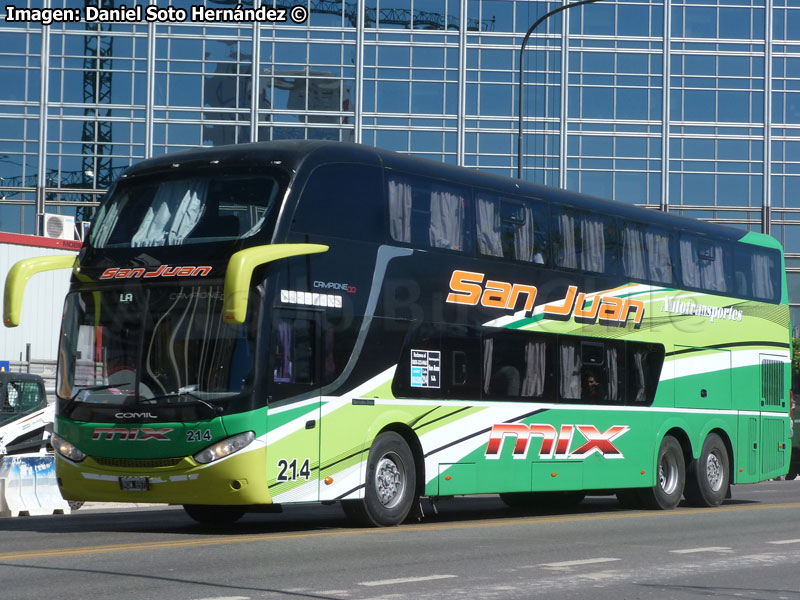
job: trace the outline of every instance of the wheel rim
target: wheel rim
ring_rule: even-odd
[[[706,475],[708,483],[712,491],[716,492],[720,490],[723,484],[724,476],[722,463],[719,457],[716,453],[710,453],[707,458],[706,463]]]
[[[665,453],[661,460],[658,469],[658,474],[659,484],[661,488],[667,495],[671,495],[676,491],[678,484],[678,467],[675,457]]]
[[[375,486],[379,500],[384,507],[389,508],[394,508],[401,500],[404,494],[406,483],[404,473],[403,463],[400,457],[395,453],[387,453],[378,462],[375,473]]]

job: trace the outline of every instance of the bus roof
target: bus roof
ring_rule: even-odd
[[[497,192],[532,197],[658,225],[733,240],[741,240],[747,232],[737,229],[634,205],[511,178],[470,168],[460,167],[423,158],[358,144],[344,142],[301,140],[286,140],[190,149],[145,160],[127,169],[122,178],[133,177],[181,168],[201,167],[210,164],[250,165],[271,164],[296,172],[302,167],[312,168],[319,164],[334,162],[353,162],[373,164],[457,183],[491,189]]]

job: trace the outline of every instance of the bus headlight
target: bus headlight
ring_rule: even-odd
[[[230,455],[244,448],[255,440],[255,434],[251,430],[231,437],[218,442],[193,455],[194,460],[201,464],[206,464]]]
[[[55,450],[57,452],[64,457],[74,462],[80,462],[86,458],[86,456],[83,452],[73,445],[57,435],[53,434],[51,437],[51,444]]]

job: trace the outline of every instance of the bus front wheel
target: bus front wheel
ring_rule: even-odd
[[[679,442],[673,436],[666,436],[662,441],[658,454],[656,485],[651,488],[642,488],[640,497],[644,506],[648,508],[666,510],[673,509],[679,504],[685,487],[686,471],[682,449]]]
[[[407,517],[414,503],[416,495],[416,472],[412,452],[403,437],[394,432],[389,431],[381,434],[376,438],[370,450],[367,465],[367,473],[364,499],[356,501],[348,501],[343,507],[348,517],[368,526],[391,526],[399,524]]]
[[[694,506],[707,507],[718,506],[726,498],[729,482],[729,459],[727,450],[723,441],[718,434],[710,433],[704,442],[699,460],[691,462],[686,483],[685,496],[688,502]]]
[[[199,523],[206,525],[228,525],[233,523],[240,519],[245,513],[246,509],[242,507],[232,506],[185,505],[183,507],[188,516]]]

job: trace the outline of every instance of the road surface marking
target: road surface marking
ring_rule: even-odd
[[[705,552],[724,553],[732,552],[732,549],[728,547],[702,547],[700,548],[695,548],[678,550],[674,550],[670,551],[671,553],[682,554],[701,553]]]
[[[265,542],[273,543],[277,540],[298,540],[312,538],[371,535],[391,536],[395,533],[473,530],[484,528],[513,527],[559,523],[576,523],[590,521],[604,521],[630,519],[665,519],[694,514],[713,515],[766,510],[787,510],[800,508],[800,502],[776,504],[735,505],[717,507],[713,511],[703,508],[648,512],[634,511],[622,511],[603,514],[597,513],[587,514],[522,517],[451,523],[412,524],[391,528],[359,529],[346,529],[322,531],[269,533],[200,537],[184,540],[168,540],[122,544],[56,548],[24,551],[0,552],[0,561],[10,561],[63,556],[73,556],[167,549],[208,547],[217,545]]]
[[[453,578],[457,578],[457,575],[447,574],[445,575],[434,575],[417,577],[397,578],[395,579],[379,580],[367,582],[361,582],[357,585],[368,586],[377,586],[407,583]]]
[[[800,539],[789,539],[788,540],[784,540],[770,541],[766,543],[779,545],[788,544],[800,543]]]
[[[575,566],[620,561],[620,558],[594,558],[592,559],[587,559],[548,563],[544,563],[537,565],[542,567],[557,568],[571,567]]]

